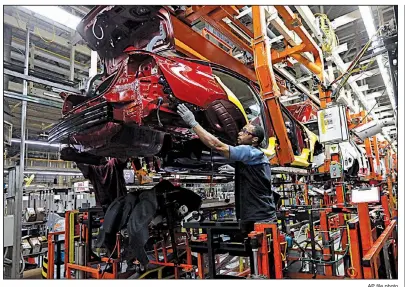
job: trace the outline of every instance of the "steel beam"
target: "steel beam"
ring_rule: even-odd
[[[394,114],[394,112],[392,111],[387,112],[387,111],[385,112],[380,112],[377,114],[375,115],[379,116],[376,118],[381,118],[387,116],[393,116]]]
[[[70,66],[69,64],[70,71],[69,80],[73,82],[74,80],[75,61],[75,47],[72,43],[71,45],[70,56]]]
[[[70,32],[75,31],[69,27],[68,27],[57,22],[52,20],[52,19],[45,17],[26,8],[22,6],[14,6],[15,8],[32,17],[33,16],[38,19],[44,22],[49,25],[52,25],[60,29],[70,33]]]
[[[58,108],[62,108],[62,103],[34,97],[29,95],[25,95],[8,91],[4,91],[3,93],[4,97],[6,97],[18,100],[25,101],[33,103],[40,104],[46,106]]]
[[[10,27],[4,26],[4,31],[3,40],[4,42],[3,47],[3,61],[6,62],[10,62],[11,64],[11,51],[12,45],[11,47],[12,41],[12,28]],[[4,78],[4,82],[3,89],[8,90],[9,76],[5,75]]]
[[[387,110],[391,110],[392,108],[391,106],[383,105],[385,106],[380,106],[374,109],[374,110],[376,113]]]
[[[37,56],[59,63],[68,67],[70,67],[70,59],[61,55],[58,55],[52,52],[42,48],[36,47],[36,51],[35,52],[36,56]],[[86,73],[87,75],[88,69],[89,67],[83,64],[78,63],[80,62],[75,62],[75,69]],[[23,50],[24,49],[24,45],[23,45],[15,38],[13,38],[12,46],[17,49]]]
[[[359,76],[358,74],[354,75],[352,75],[350,79],[348,80],[349,84],[351,81],[360,81],[376,75],[380,74],[380,70],[378,69],[373,69],[373,70],[362,72]]]
[[[35,77],[19,73],[8,69],[4,69],[4,74],[12,76],[23,79],[24,80],[33,82],[37,83],[56,88],[62,90],[74,93],[79,93],[81,92],[77,89],[73,87],[68,86],[61,84],[50,82],[52,81],[45,80]]]
[[[307,24],[314,35],[318,40],[320,43],[322,40],[322,32],[321,32],[319,27],[316,23],[315,17],[311,17],[313,16],[312,12],[308,6],[295,6],[295,7],[300,15],[301,15],[303,19]]]
[[[304,76],[296,80],[300,83],[306,82],[312,79],[313,77],[310,75],[306,76]]]
[[[20,154],[20,161],[19,172],[20,176],[16,180],[16,191],[14,201],[14,230],[13,245],[12,262],[11,279],[17,279],[21,278],[20,267],[20,259],[24,260],[21,255],[21,235],[22,235],[20,231],[22,227],[22,206],[23,188],[23,184],[25,164],[25,145],[26,125],[27,105],[27,101],[23,100],[22,102],[21,117],[21,131]],[[29,27],[26,32],[25,58],[24,65],[24,76],[28,76],[29,68],[30,34],[31,32]],[[25,97],[28,93],[28,81],[24,78],[23,85],[23,94]]]
[[[69,40],[66,39],[60,36],[54,35],[54,34],[39,28],[36,28],[36,31],[40,33],[41,37],[45,39],[50,41],[53,40],[53,43],[64,47],[69,49],[70,45]],[[3,20],[5,25],[9,25],[15,28],[25,31],[27,28],[27,23],[23,21],[17,20],[15,17],[5,14]],[[83,54],[87,56],[90,56],[90,51],[91,51],[87,46],[81,45],[77,45],[76,47],[76,51]]]
[[[373,98],[381,97],[383,95],[383,91],[377,91],[379,92],[375,92],[367,94],[366,97],[367,100]]]
[[[367,100],[363,94],[359,89],[358,85],[354,80],[353,82],[349,82],[349,84],[355,94],[356,94],[357,98],[362,106],[368,111],[372,107],[369,107]],[[333,52],[331,56],[332,61],[334,62],[338,69],[341,73],[346,72],[348,63],[344,63],[338,53],[334,52]],[[303,12],[308,15],[303,20],[308,19],[308,21],[312,22],[316,19],[315,18],[311,10],[305,9],[307,10]],[[390,136],[384,133],[384,137],[390,142],[392,142]],[[376,115],[375,115],[374,111],[370,111],[370,116],[371,116],[376,119],[377,119]],[[311,30],[311,26],[310,23],[307,23]],[[316,34],[316,30],[311,31]]]
[[[67,69],[59,67],[56,65],[52,64],[36,59],[33,60],[33,65],[34,67],[38,67],[47,70],[52,71],[57,74],[69,77],[71,75],[71,71]],[[11,52],[11,55],[13,59],[19,62],[24,62],[24,56],[21,54],[17,52]],[[79,78],[84,78],[84,76],[83,76]],[[37,52],[36,50],[35,53]]]
[[[273,68],[291,82],[296,87],[302,92],[306,95],[319,106],[320,105],[320,101],[318,97],[317,97],[310,91],[292,75],[286,70],[283,68],[278,68],[276,64]]]
[[[34,87],[29,95],[35,98],[44,99],[56,102],[63,103],[63,102],[62,98],[60,98],[58,93],[49,92],[49,91],[40,88]],[[16,82],[10,81],[9,90],[7,91],[12,92],[19,94],[22,94],[23,86],[22,84]]]
[[[214,44],[210,42],[201,35],[193,30],[187,25],[175,17],[172,17],[173,30],[176,37],[175,41],[176,49],[191,57],[199,58],[204,60],[208,60],[221,65],[224,65],[236,72],[237,72],[251,80],[256,82],[256,75],[254,71],[218,47]]]
[[[354,11],[339,17],[335,19],[331,22],[333,28],[336,29],[347,24],[357,20],[361,18],[361,15],[359,10],[356,10]]]
[[[361,85],[363,86],[359,86],[359,91],[364,92],[368,90],[369,90],[369,86],[367,85]]]

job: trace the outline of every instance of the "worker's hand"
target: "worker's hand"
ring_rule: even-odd
[[[177,111],[178,113],[182,118],[185,122],[187,124],[192,128],[193,128],[198,125],[198,123],[195,119],[194,115],[193,114],[184,104],[180,104],[179,106],[178,104]]]

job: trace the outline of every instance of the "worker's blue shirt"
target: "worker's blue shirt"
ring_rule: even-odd
[[[229,148],[230,154],[230,158],[231,160],[243,162],[245,164],[250,165],[265,164],[269,164],[269,160],[268,159],[262,151],[257,148],[254,147],[249,145],[240,145],[238,146],[230,146]]]
[[[248,145],[240,145],[235,147],[231,146],[229,147],[230,159],[236,161],[237,165],[236,174],[237,175],[235,183],[241,192],[240,207],[241,214],[240,215],[241,220],[246,221],[262,222],[263,221],[276,221],[276,212],[274,198],[271,183],[271,172],[269,160],[261,150],[255,147]]]

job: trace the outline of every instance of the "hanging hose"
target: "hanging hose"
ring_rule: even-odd
[[[20,254],[21,254],[22,266],[21,271],[18,273],[21,274],[24,272],[25,267],[25,263],[22,251]]]
[[[161,97],[158,98],[157,109],[157,118],[159,127],[163,127],[163,125],[160,120],[160,114],[159,116],[160,108],[163,102],[163,98]]]
[[[97,16],[93,24],[92,28],[92,32],[95,38],[99,40],[102,40],[104,37],[104,32],[101,26],[99,24],[98,28],[99,27],[101,31],[101,37],[98,37],[95,32],[95,28],[94,30],[96,24],[98,20],[98,18]]]
[[[364,55],[370,46],[374,37],[374,36],[378,35],[383,27],[382,25],[376,32],[363,47],[355,58],[350,65],[347,70],[334,80],[330,85],[331,86],[335,83],[341,79],[346,75],[349,74],[349,77],[351,74],[349,73],[353,72],[354,68],[359,62],[360,60]],[[371,64],[366,66],[368,68]],[[347,82],[348,78],[344,81]]]
[[[324,35],[322,45],[322,50],[326,53],[331,54],[334,48],[336,48],[339,44],[339,40],[333,28],[332,27],[331,23],[326,14],[315,14],[315,16],[319,16],[320,22],[320,28],[322,31]]]

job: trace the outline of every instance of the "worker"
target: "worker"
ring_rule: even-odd
[[[194,115],[184,104],[180,104],[177,109],[179,114],[186,124],[190,126],[206,146],[219,153],[231,160],[237,162],[240,168],[236,169],[235,177],[238,177],[241,193],[241,202],[240,219],[245,222],[277,222],[275,203],[271,183],[271,171],[269,161],[265,155],[259,148],[260,144],[264,138],[264,131],[261,126],[249,124],[245,125],[238,134],[237,142],[238,146],[231,146],[224,143],[204,129],[195,119]]]

